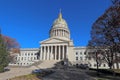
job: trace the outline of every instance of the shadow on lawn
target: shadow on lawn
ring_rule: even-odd
[[[90,76],[97,78],[103,78],[103,80],[107,79],[112,80],[120,80],[120,73],[113,73],[113,71],[105,69],[99,69],[97,73],[97,69],[91,69],[87,71],[86,70],[86,74],[88,74]]]

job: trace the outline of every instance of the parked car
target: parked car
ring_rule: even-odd
[[[9,71],[10,71],[10,68],[9,67],[5,67],[4,70],[4,72]]]
[[[42,73],[42,70],[38,69],[36,69],[32,71],[33,74],[38,73]]]
[[[79,68],[82,69],[89,69],[89,68],[88,64],[81,64],[76,66]]]

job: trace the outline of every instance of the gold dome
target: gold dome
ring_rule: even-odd
[[[62,13],[60,12],[57,19],[55,20],[53,24],[53,28],[57,27],[55,26],[57,25],[61,25],[59,27],[69,28],[67,26],[67,25],[66,21],[62,18]]]

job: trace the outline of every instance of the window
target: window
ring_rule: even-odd
[[[91,60],[91,57],[88,57],[89,60]]]
[[[23,57],[20,59],[23,60]]]
[[[26,60],[26,57],[23,59]]]
[[[80,55],[82,55],[82,52],[80,52]]]
[[[19,56],[18,61],[20,61],[20,57]]]
[[[98,64],[94,64],[94,67],[98,66],[96,65]]]
[[[78,52],[76,52],[76,55],[78,55]]]
[[[103,64],[103,67],[106,67],[106,64]]]
[[[84,55],[86,55],[86,52],[84,52]]]
[[[93,65],[89,64],[90,67]]]
[[[36,60],[36,57],[34,57],[34,60]]]
[[[87,60],[87,56],[86,55],[85,60]]]
[[[15,60],[17,60],[17,57],[15,57]]]
[[[82,56],[81,58],[80,56],[80,60],[83,60]]]
[[[76,57],[76,60],[78,60],[78,57]]]

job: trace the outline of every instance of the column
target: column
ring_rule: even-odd
[[[64,36],[66,37],[66,30]]]
[[[51,48],[50,59],[51,61],[53,58],[53,46],[51,46]]]
[[[60,51],[61,53],[61,48],[60,47],[62,46],[59,46],[59,53],[58,60],[60,60],[60,56],[61,58],[60,54],[61,55]]]
[[[66,45],[66,58],[68,58],[68,45]]]
[[[64,59],[66,59],[66,45],[64,45]]]
[[[44,60],[44,46],[42,46],[42,60]]]
[[[50,60],[51,48],[51,46],[49,46],[49,60]]]
[[[46,53],[46,46],[44,46],[44,59],[45,61]]]
[[[57,48],[57,46],[55,46],[55,60],[56,60]]]
[[[48,46],[47,58],[48,61],[49,59],[49,53],[50,55],[49,51],[50,53],[50,48],[49,47],[51,46]]]
[[[48,48],[47,45],[45,51],[46,49],[46,53],[45,60],[47,60],[47,54],[48,56],[47,52],[48,54]]]
[[[58,31],[58,35],[57,36],[61,35],[59,34],[59,30],[56,31]]]
[[[62,29],[62,37],[63,35],[64,29],[63,31]]]
[[[63,57],[62,54],[63,56],[62,49],[62,44],[60,47],[60,60],[64,59],[61,57]]]
[[[61,36],[61,28],[59,31],[59,36]]]
[[[58,29],[57,31],[57,37],[58,35]]]
[[[62,36],[62,30],[60,28],[60,36]]]
[[[42,51],[42,47],[41,45],[40,52],[40,60],[42,60],[42,53],[43,55]]]
[[[62,47],[62,57],[64,61],[64,54],[65,56],[64,51],[65,53],[64,49],[64,44]]]
[[[55,36],[57,36],[57,30],[55,30]]]

